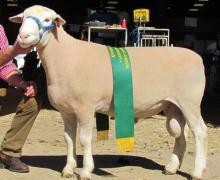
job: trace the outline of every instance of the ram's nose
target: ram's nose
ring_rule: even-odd
[[[30,35],[25,33],[20,33],[19,36],[22,41],[28,38]]]

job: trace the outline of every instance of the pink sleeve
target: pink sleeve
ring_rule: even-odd
[[[13,71],[17,71],[17,67],[16,66],[13,62],[13,60],[10,61],[6,64],[5,65],[0,67],[0,78],[4,80],[5,80],[8,74]],[[0,25],[0,51],[3,51],[9,48],[9,45],[8,40],[5,33],[4,29],[2,25]]]

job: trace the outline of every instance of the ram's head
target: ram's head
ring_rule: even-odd
[[[48,41],[50,32],[55,28],[58,26],[65,24],[65,20],[59,15],[54,11],[50,9],[43,6],[38,5],[34,5],[26,9],[21,13],[15,16],[9,18],[10,21],[17,23],[22,23],[22,24],[19,30],[18,38],[18,42],[20,46],[25,48],[31,46],[33,46],[39,44],[44,44]]]

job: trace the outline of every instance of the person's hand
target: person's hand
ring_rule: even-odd
[[[13,48],[15,55],[21,54],[25,54],[30,52],[33,48],[33,46],[25,48],[22,48],[17,41],[18,40],[16,40],[13,46]]]
[[[37,88],[36,84],[32,81],[28,81],[27,83],[26,81],[25,95],[29,97],[33,97],[37,95]]]

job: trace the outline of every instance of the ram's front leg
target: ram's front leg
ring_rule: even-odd
[[[92,172],[94,168],[94,164],[92,154],[92,134],[94,118],[94,112],[91,111],[89,114],[89,110],[87,110],[85,111],[80,113],[78,117],[79,123],[79,139],[83,149],[83,167],[81,171],[80,172],[80,179],[82,180],[86,180],[91,179],[91,172]]]
[[[76,117],[75,119],[74,115],[68,115],[63,113],[60,115],[62,115],[64,122],[64,134],[67,145],[67,161],[65,166],[62,172],[62,177],[67,177],[65,178],[73,177],[74,175],[74,169],[75,169],[77,165],[76,152],[76,144],[75,146],[76,140],[77,124]]]

